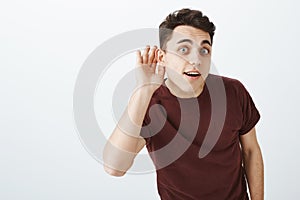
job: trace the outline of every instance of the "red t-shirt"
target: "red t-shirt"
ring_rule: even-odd
[[[171,94],[169,90],[164,84],[156,90],[152,97],[146,114],[141,132],[141,136],[145,138],[148,151],[153,162],[156,167],[158,192],[162,200],[244,200],[249,199],[247,192],[245,173],[242,162],[242,156],[239,139],[239,136],[246,133],[252,129],[258,121],[260,116],[249,94],[243,85],[237,80],[216,75],[210,74],[206,80],[202,93],[196,98],[178,98]]]

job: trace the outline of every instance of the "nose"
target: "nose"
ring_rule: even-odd
[[[189,59],[189,63],[192,65],[197,66],[201,65],[201,56],[199,52],[194,50],[190,55]]]

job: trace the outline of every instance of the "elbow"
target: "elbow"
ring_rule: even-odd
[[[125,175],[127,173],[125,171],[121,171],[114,169],[111,168],[107,166],[104,166],[104,169],[106,173],[112,176],[117,177],[121,177]]]
[[[103,155],[103,164],[105,172],[112,176],[120,177],[126,174],[127,170],[132,166],[135,154],[131,153],[115,147],[112,144],[108,143],[108,144],[104,150]]]

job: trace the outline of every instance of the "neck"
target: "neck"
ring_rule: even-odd
[[[168,89],[170,90],[171,94],[177,97],[182,98],[194,98],[199,96],[202,92],[204,87],[205,81],[202,81],[201,83],[194,86],[195,87],[191,86],[190,87],[188,91],[184,91],[173,82],[171,80],[167,79],[165,83]]]

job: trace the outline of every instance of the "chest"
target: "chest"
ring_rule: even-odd
[[[182,139],[190,143],[199,147],[203,146],[209,148],[211,145],[213,151],[220,151],[224,149],[227,149],[239,142],[239,130],[241,126],[243,117],[239,103],[236,99],[226,99],[226,101],[221,102],[217,105],[213,104],[210,98],[206,98],[189,100],[190,101],[179,101],[181,100],[173,101],[166,100],[160,102],[162,109],[154,110],[154,119],[152,125],[153,127],[161,127],[157,132],[153,138],[155,144],[152,148],[158,149],[163,147],[172,141],[177,134],[181,135]],[[160,123],[164,122],[163,125]]]

